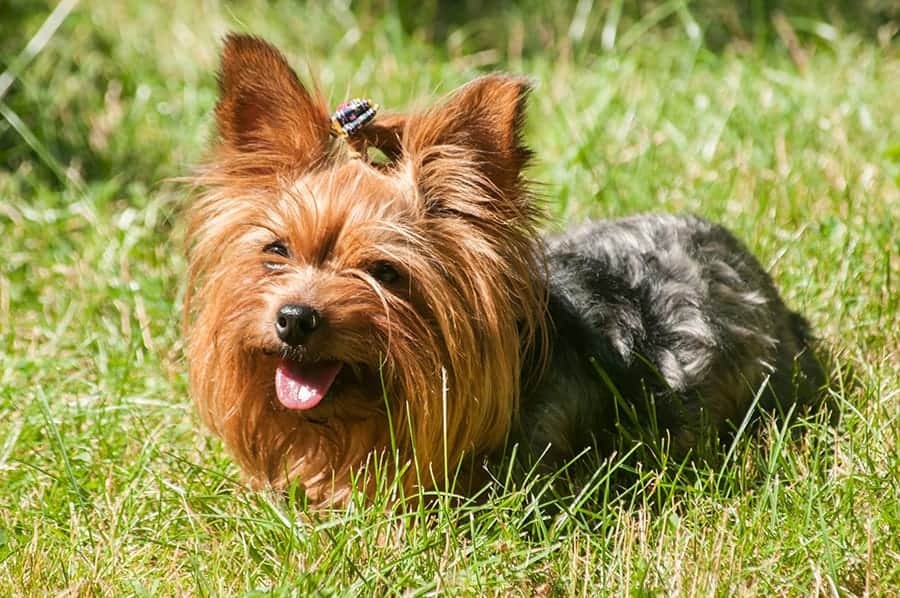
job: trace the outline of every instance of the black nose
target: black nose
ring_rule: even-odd
[[[321,324],[321,316],[317,311],[308,305],[286,304],[279,309],[275,324],[276,331],[280,339],[287,344],[293,346],[303,345],[309,337]]]

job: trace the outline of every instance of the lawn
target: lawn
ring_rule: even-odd
[[[0,7],[0,595],[135,595],[281,593],[524,595],[896,595],[900,588],[900,322],[898,311],[900,267],[900,13],[891,3],[749,2],[742,11],[712,2],[523,2],[501,9],[433,0],[353,3],[100,1],[56,4],[25,0],[6,0]],[[725,223],[743,239],[772,273],[789,305],[805,313],[833,357],[830,398],[841,419],[832,422],[824,413],[764,424],[739,438],[723,456],[724,466],[650,467],[612,464],[569,494],[540,476],[505,484],[484,501],[460,504],[445,496],[415,510],[360,503],[328,514],[306,513],[295,492],[286,496],[248,491],[220,443],[203,430],[188,394],[180,320],[185,264],[182,250],[185,191],[174,179],[189,173],[210,140],[220,39],[230,29],[257,33],[280,45],[306,81],[316,79],[334,103],[361,94],[397,110],[451,90],[480,73],[499,70],[526,74],[535,81],[526,136],[539,158],[530,173],[548,210],[547,229],[583,220],[653,210],[694,212]]]

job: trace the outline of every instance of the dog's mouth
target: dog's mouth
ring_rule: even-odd
[[[277,366],[275,373],[275,385],[276,395],[281,405],[287,409],[304,411],[312,409],[321,403],[334,383],[344,364],[338,361],[304,362],[299,362],[288,359],[282,359]]]

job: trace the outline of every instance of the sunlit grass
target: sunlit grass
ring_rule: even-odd
[[[716,45],[702,42],[700,33],[724,27],[706,12],[675,1],[637,15],[621,2],[532,5],[460,13],[428,0],[402,13],[380,6],[194,2],[126,2],[85,3],[69,15],[44,48],[24,65],[0,105],[0,520],[0,594],[234,594],[256,589],[308,592],[509,594],[890,594],[900,587],[900,359],[897,280],[900,275],[900,113],[897,109],[900,55],[889,33],[788,15],[801,54],[776,29]],[[517,71],[535,79],[527,138],[539,157],[531,174],[555,228],[583,219],[652,210],[693,211],[729,225],[769,267],[789,305],[806,313],[835,358],[834,368],[854,371],[831,391],[842,420],[832,427],[824,414],[763,425],[737,442],[726,467],[640,467],[615,461],[573,487],[544,477],[508,478],[500,467],[492,494],[471,502],[438,495],[404,510],[381,500],[325,515],[305,513],[300,496],[248,492],[220,444],[203,431],[188,398],[179,325],[184,266],[181,250],[180,189],[166,180],[185,174],[202,155],[210,134],[219,39],[231,28],[262,34],[282,47],[307,81],[314,77],[334,102],[364,94],[393,109],[415,105],[489,70]],[[15,1],[0,25],[0,73],[11,66],[53,7]]]

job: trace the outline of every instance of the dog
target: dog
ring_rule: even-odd
[[[374,485],[361,474],[382,455],[398,483],[408,490],[442,488],[450,474],[518,447],[521,453],[553,467],[589,447],[608,452],[620,436],[622,413],[659,430],[675,454],[688,455],[703,434],[727,435],[753,407],[784,410],[813,401],[824,380],[806,320],[786,307],[766,271],[727,229],[694,216],[650,215],[588,223],[556,237],[542,238],[538,230],[544,216],[523,175],[532,155],[521,138],[530,83],[502,73],[479,77],[430,109],[376,116],[373,104],[359,100],[331,117],[320,94],[304,87],[281,53],[259,38],[232,33],[224,42],[215,119],[218,133],[209,158],[193,178],[199,190],[188,210],[186,243],[190,270],[184,316],[192,396],[206,425],[224,441],[252,486],[280,489],[297,481],[313,506],[346,502],[354,484],[370,494]]]

